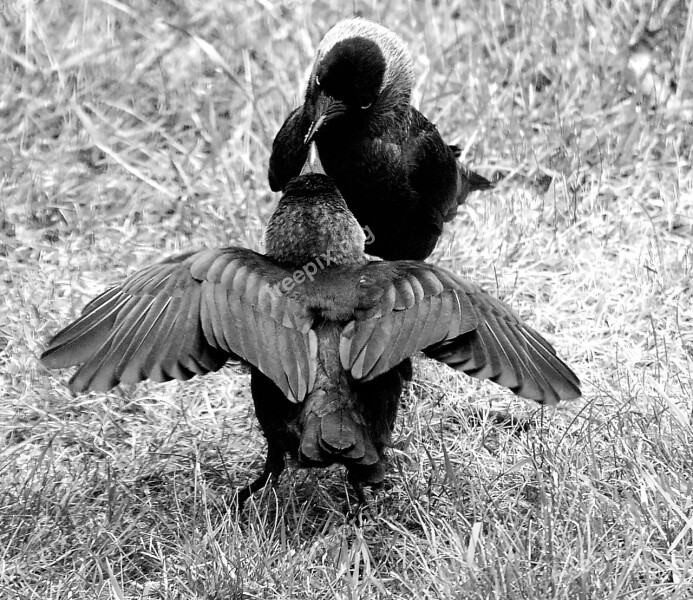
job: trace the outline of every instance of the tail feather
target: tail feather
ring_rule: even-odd
[[[459,172],[462,179],[466,180],[468,193],[475,191],[481,191],[490,189],[494,187],[494,185],[491,181],[460,163],[458,167]]]
[[[495,187],[493,183],[484,177],[472,170],[462,163],[458,163],[458,167],[461,183],[462,193],[457,196],[462,196],[459,200],[459,204],[462,204],[467,195],[472,192],[486,190]],[[451,144],[449,147],[457,159],[461,158],[462,152],[460,146]]]
[[[443,213],[443,218],[446,223],[455,218],[459,206],[465,203],[466,199],[472,192],[479,191],[485,191],[493,188],[494,184],[489,180],[476,172],[470,169],[463,163],[457,162],[458,173],[457,182],[457,187],[455,195],[455,203],[448,205]],[[457,146],[451,145],[449,146],[456,158],[461,155],[461,149]]]
[[[317,390],[306,399],[306,415],[301,436],[300,455],[307,463],[322,464],[329,464],[336,462],[370,465],[377,463],[380,457],[369,432],[365,426],[363,420],[352,403],[344,403],[330,402],[324,390]]]
[[[338,453],[351,452],[355,451],[358,454],[362,454],[362,441],[355,423],[349,414],[343,409],[339,409],[323,416],[320,425],[320,436],[321,444],[326,450]]]

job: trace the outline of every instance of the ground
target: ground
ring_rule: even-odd
[[[381,598],[693,598],[693,174],[693,9],[684,2],[557,0],[359,2],[247,0],[90,1],[0,0],[0,386],[0,597],[16,599]],[[385,490],[371,495],[368,509],[344,516],[351,499],[341,469],[290,471],[239,513],[232,492],[259,472],[265,445],[254,419],[246,371],[236,366],[185,383],[145,384],[102,394],[70,396],[66,371],[48,372],[36,362],[46,340],[110,283],[159,258],[182,249],[235,244],[262,249],[262,232],[277,198],[268,190],[267,165],[273,136],[302,93],[317,43],[333,23],[355,11],[397,30],[413,53],[416,76],[415,103],[464,154],[464,161],[499,183],[492,193],[473,195],[450,226],[432,259],[482,284],[506,301],[549,338],[582,378],[584,398],[555,409],[542,409],[492,384],[479,382],[420,358],[415,381],[403,399]]]

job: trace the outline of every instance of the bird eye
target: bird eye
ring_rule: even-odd
[[[371,102],[367,104],[360,107],[363,110],[365,110],[371,107],[373,103],[374,102]]]
[[[320,81],[317,75],[315,77],[315,83],[317,87],[319,87],[321,86]]]

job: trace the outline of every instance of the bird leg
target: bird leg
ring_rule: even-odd
[[[285,467],[284,455],[281,447],[268,440],[268,448],[264,468],[258,478],[248,485],[237,490],[237,501],[239,509],[242,509],[245,502],[250,496],[264,487],[271,477],[275,482],[279,477]]]
[[[349,471],[347,475],[347,481],[349,482],[353,489],[357,498],[359,505],[363,505],[367,504],[367,500],[365,494],[363,482],[359,479],[357,475],[350,471]]]
[[[356,496],[357,502],[356,506],[352,509],[349,501],[347,498],[344,508],[344,512],[348,519],[353,519],[363,507],[368,506],[368,502],[365,495],[364,484],[358,474],[351,470],[347,470],[347,481],[351,486]]]

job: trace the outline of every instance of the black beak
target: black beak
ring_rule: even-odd
[[[308,145],[312,142],[319,129],[329,121],[345,113],[347,108],[344,103],[324,94],[320,94],[317,101],[314,119],[308,132],[304,140],[304,144]]]

